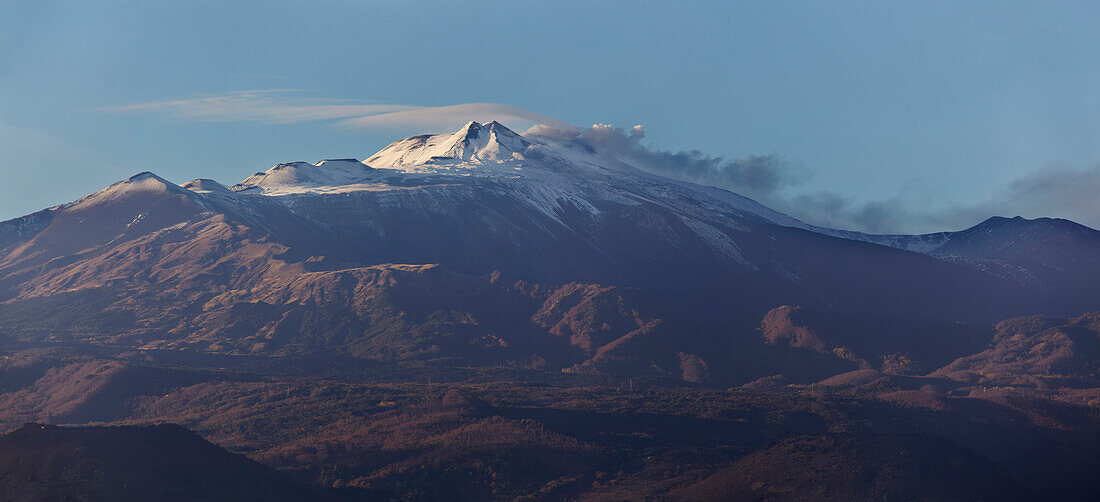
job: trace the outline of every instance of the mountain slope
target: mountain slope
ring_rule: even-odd
[[[69,500],[168,501],[245,500],[294,501],[323,500],[324,494],[299,484],[269,468],[238,455],[231,454],[181,427],[175,426],[61,428],[38,424],[29,424],[0,438],[0,500],[23,501]]]
[[[1093,312],[1074,319],[1053,319],[1041,316],[1031,316],[1003,321],[995,325],[993,341],[989,348],[981,352],[957,359],[936,372],[960,381],[991,386],[1015,386],[1049,388],[1067,385],[1094,387],[1100,384],[1100,312]]]
[[[989,461],[944,438],[926,435],[867,436],[850,434],[789,438],[743,457],[713,476],[674,492],[671,499],[688,500],[760,500],[779,501],[813,500],[832,501],[887,500],[923,501],[1030,500],[1029,495],[1002,470]]]
[[[1053,311],[1066,316],[1096,308],[1096,300],[1100,295],[1100,246],[1100,232],[1068,220],[1053,218],[1026,219],[1018,216],[1013,218],[992,217],[973,227],[957,232],[944,232],[921,235],[889,235],[881,236],[853,233],[846,237],[926,254],[943,260],[961,264],[1030,288],[1047,291],[1052,297],[1035,311]]]

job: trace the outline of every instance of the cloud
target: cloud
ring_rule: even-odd
[[[820,226],[878,234],[918,233],[962,229],[982,221],[992,214],[982,214],[978,207],[954,207],[935,209],[922,208],[918,210],[900,194],[877,200],[858,201],[834,192],[821,191],[795,195],[776,197],[766,202],[776,209],[787,213],[809,223]]]
[[[363,104],[337,100],[295,96],[293,90],[251,90],[187,99],[152,102],[100,108],[101,112],[116,113],[143,112],[163,114],[176,119],[215,122],[254,122],[280,124],[339,119],[358,116],[399,112],[419,108],[411,105],[377,104]]]
[[[576,139],[600,151],[612,154],[641,169],[655,174],[706,185],[716,186],[766,201],[785,188],[799,184],[807,176],[774,155],[755,155],[737,158],[727,158],[708,155],[699,151],[667,151],[652,149],[639,143],[645,138],[645,128],[638,124],[628,131],[605,124],[595,124],[591,128],[577,131],[574,135]],[[568,135],[568,131],[549,130],[545,128],[527,132]]]
[[[1100,192],[1100,165],[1078,171],[1062,166],[1048,166],[1010,182],[988,199],[970,203],[931,207],[913,203],[905,192],[880,200],[858,201],[830,192],[811,193],[769,201],[778,209],[811,223],[836,228],[852,229],[873,233],[922,233],[966,228],[993,216],[1055,217],[1069,219],[1094,228],[1100,228],[1100,204],[1096,204],[1096,194]]]
[[[557,127],[544,124],[536,124],[521,134],[524,136],[539,136],[552,139],[565,140],[573,140],[577,138],[581,131],[579,128],[567,124],[567,127]]]
[[[1062,167],[1047,167],[1009,183],[999,193],[987,200],[960,204],[934,205],[924,201],[916,202],[910,187],[876,200],[857,200],[839,193],[824,191],[793,192],[812,178],[812,173],[794,166],[775,155],[753,155],[736,158],[715,157],[696,151],[661,151],[641,144],[646,130],[640,125],[628,130],[604,124],[596,124],[588,129],[566,129],[536,125],[523,134],[580,141],[603,152],[612,154],[643,170],[671,178],[719,187],[751,197],[768,206],[815,225],[874,233],[918,233],[964,229],[992,216],[1063,217],[1094,227],[1100,226],[1100,204],[1096,203],[1096,194],[1100,192],[1100,166],[1084,170],[1075,170]]]
[[[1010,204],[1022,213],[1034,215],[1053,210],[1070,217],[1090,222],[1095,226],[1100,223],[1100,204],[1097,200],[1097,194],[1100,194],[1100,165],[1084,170],[1075,170],[1060,166],[1049,166],[1011,183],[998,202],[1002,207]]]
[[[496,120],[518,129],[530,125],[544,125],[557,128],[573,128],[573,126],[562,121],[520,108],[494,103],[469,103],[448,106],[426,107],[377,114],[343,120],[341,124],[348,127],[375,128],[416,128],[420,130],[437,129],[451,130],[472,120],[483,122]]]
[[[486,122],[494,119],[520,128],[538,124],[561,128],[574,128],[567,123],[523,109],[496,103],[473,103],[434,107],[400,104],[361,103],[345,100],[324,99],[299,96],[297,91],[269,89],[242,91],[184,99],[160,101],[100,108],[99,111],[110,113],[159,113],[174,119],[213,122],[250,122],[281,124],[320,121],[336,121],[341,126],[351,128],[436,130],[454,129],[471,120]]]

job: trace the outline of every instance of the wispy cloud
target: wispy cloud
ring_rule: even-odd
[[[279,124],[341,119],[351,117],[406,111],[421,108],[413,105],[359,103],[343,100],[303,97],[292,90],[250,90],[184,99],[151,102],[100,108],[99,111],[114,113],[142,112],[149,113],[159,113],[175,119],[215,122],[255,122]]]
[[[521,128],[538,124],[560,128],[577,128],[562,121],[520,108],[494,103],[469,103],[456,105],[433,107],[422,107],[342,120],[341,124],[350,127],[379,128],[400,128],[419,127],[423,128],[450,127],[463,124],[471,120],[482,122],[496,120],[516,128]]]
[[[232,92],[184,99],[159,101],[100,108],[99,111],[111,113],[154,113],[181,120],[216,122],[250,122],[280,124],[321,121],[336,121],[341,127],[377,129],[444,129],[456,127],[471,120],[485,121],[496,120],[520,127],[542,124],[558,127],[574,127],[559,120],[516,107],[494,103],[473,103],[434,107],[417,105],[368,103],[300,96],[299,91],[270,89]]]

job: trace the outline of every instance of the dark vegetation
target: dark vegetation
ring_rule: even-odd
[[[62,428],[42,424],[30,423],[0,438],[0,501],[48,500],[61,501],[153,501],[264,500],[276,502],[306,501],[328,498],[323,492],[296,482],[272,469],[213,445],[186,429],[171,424],[139,427],[102,427]]]
[[[940,437],[921,434],[876,436],[845,434],[791,437],[740,458],[727,467],[697,483],[675,490],[673,497],[695,501],[748,500],[794,501],[807,500],[840,501],[869,500],[942,500],[946,498],[977,501],[1004,501],[1027,500],[1036,497],[1017,484],[1002,470],[984,458]]]
[[[1033,497],[1090,501],[1100,490],[1093,474],[1100,466],[1100,394],[1088,387],[990,386],[980,379],[952,379],[940,372],[921,377],[861,368],[808,384],[789,384],[782,375],[727,388],[645,379],[622,378],[511,368],[370,365],[354,359],[338,362],[291,357],[228,356],[88,347],[31,348],[10,346],[0,368],[4,392],[0,397],[4,427],[25,435],[24,421],[121,425],[174,422],[213,443],[283,472],[313,497],[422,500],[733,500],[1007,500]],[[22,462],[40,478],[98,490],[110,490],[130,463],[94,469],[102,478]],[[147,477],[152,486],[166,486],[204,471],[181,460],[169,468],[183,478],[171,480]],[[0,455],[21,459],[28,450],[9,441],[0,443]],[[88,465],[84,459],[48,456],[57,465]],[[1049,337],[1052,322],[1038,322],[1032,336]],[[130,440],[119,436],[110,447],[131,453]]]

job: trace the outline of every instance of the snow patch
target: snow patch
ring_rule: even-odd
[[[490,122],[484,125],[471,121],[455,132],[445,134],[417,136],[393,143],[369,158],[364,163],[375,168],[389,168],[404,169],[411,168],[410,172],[422,172],[426,169],[415,169],[424,166],[444,166],[477,165],[525,160],[524,154],[531,142],[495,121]]]
[[[690,228],[706,243],[714,250],[724,257],[731,259],[740,264],[756,270],[756,267],[746,260],[741,250],[733,239],[717,228],[702,221],[681,216],[681,220]]]

